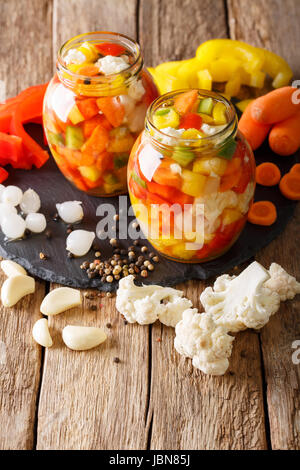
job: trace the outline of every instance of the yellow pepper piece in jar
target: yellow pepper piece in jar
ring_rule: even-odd
[[[134,137],[130,134],[128,134],[124,136],[125,137],[118,136],[109,141],[107,149],[108,152],[117,153],[125,153],[131,150],[132,146],[134,143]]]
[[[99,55],[98,51],[97,50],[92,43],[88,42],[84,42],[82,45],[77,48],[77,50],[83,53],[86,58],[86,60],[90,62],[94,62],[98,59]]]
[[[215,125],[222,125],[227,123],[226,111],[226,107],[223,103],[219,102],[218,102],[214,105],[213,112],[213,116],[215,123]]]
[[[168,127],[177,128],[179,124],[180,120],[179,114],[172,108],[159,108],[155,113],[153,117],[153,123],[156,128],[161,129]]]
[[[204,69],[197,72],[198,84],[198,88],[208,90],[212,90],[212,77],[208,69]]]
[[[173,256],[175,258],[181,258],[187,260],[191,259],[195,256],[196,252],[196,250],[189,250],[188,251],[186,242],[182,242],[172,246],[171,251],[171,256]]]
[[[186,194],[194,197],[198,197],[202,195],[203,194],[206,181],[206,177],[200,174],[192,172],[192,171],[184,169],[183,171],[182,169],[182,184],[181,191]]]
[[[83,177],[88,179],[93,182],[97,181],[100,177],[101,176],[101,172],[97,167],[93,165],[94,166],[82,166],[78,167],[78,169]]]
[[[81,113],[78,108],[76,104],[74,104],[74,105],[69,113],[68,117],[74,126],[75,125],[85,120],[84,116]]]
[[[202,157],[194,161],[193,168],[193,172],[198,173],[209,176],[210,174],[214,173],[219,176],[222,176],[225,172],[228,164],[227,160],[217,157]]]
[[[199,130],[191,128],[184,131],[181,136],[184,139],[191,140],[195,140],[200,138],[205,137],[205,134]]]
[[[222,221],[224,225],[228,225],[239,220],[243,216],[241,212],[235,209],[231,208],[225,208],[222,215]]]

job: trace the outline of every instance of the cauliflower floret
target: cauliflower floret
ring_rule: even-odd
[[[238,197],[236,193],[232,191],[226,191],[221,193],[215,192],[209,195],[201,197],[195,199],[194,206],[200,204],[204,204],[204,214],[205,220],[204,225],[205,233],[208,234],[212,233],[218,228],[220,224],[220,220],[219,218],[225,208],[236,208],[238,201]]]
[[[70,49],[67,53],[65,57],[64,56],[64,61],[66,65],[73,64],[80,64],[84,62],[85,62],[86,58],[84,54],[80,51],[76,49]]]
[[[280,265],[276,263],[272,263],[269,269],[269,273],[271,277],[265,282],[264,286],[271,290],[271,291],[279,294],[281,301],[284,301],[288,299],[294,299],[295,295],[300,293],[300,283],[296,279],[296,278],[288,274]]]
[[[166,145],[170,145],[170,146],[174,144],[174,138],[179,138],[185,130],[186,129],[176,129],[171,127],[168,127],[161,129],[161,132],[167,135],[163,136],[160,134],[156,136],[157,140]]]
[[[129,97],[130,97],[136,101],[140,101],[143,96],[145,92],[145,89],[143,85],[142,80],[133,80],[135,81],[131,82],[128,88],[128,93]]]
[[[217,278],[213,288],[209,287],[202,292],[200,299],[206,312],[211,314],[216,324],[225,326],[231,332],[237,332],[249,328],[260,329],[268,322],[270,317],[278,310],[280,302],[280,298],[277,292],[273,292],[263,284],[270,278],[268,271],[263,268],[259,263],[254,262],[238,276],[234,276],[224,275]]]
[[[228,357],[231,356],[233,337],[227,334],[227,330],[222,326],[216,325],[211,315],[207,313],[199,314],[197,310],[190,308],[183,312],[182,319],[176,326],[175,330],[176,334],[174,342],[175,349],[182,355],[186,357],[192,358],[192,365],[207,374],[216,375],[223,375],[226,371],[229,365]]]
[[[255,188],[253,182],[250,182],[247,186],[245,192],[239,195],[238,196],[238,202],[237,209],[243,214],[244,214],[248,211],[250,202],[253,197]]]
[[[127,117],[128,126],[130,131],[134,133],[142,131],[144,127],[145,118],[147,109],[147,106],[143,103],[139,104],[135,108]]]
[[[109,74],[119,73],[129,67],[129,61],[127,56],[121,56],[119,57],[108,55],[104,57],[99,59],[98,60],[95,64],[99,69],[99,72],[101,72],[105,75],[111,75]]]
[[[117,310],[123,315],[129,323],[138,323],[144,325],[153,323],[158,319],[165,325],[174,327],[181,320],[183,311],[191,307],[192,302],[182,296],[183,292],[172,288],[153,285],[139,287],[134,284],[134,277],[131,275],[122,279],[119,283],[119,289],[117,290],[116,305]]]

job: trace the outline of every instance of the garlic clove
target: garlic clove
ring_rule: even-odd
[[[95,233],[90,231],[82,230],[73,230],[68,236],[66,242],[66,249],[73,254],[78,257],[83,256],[89,251],[95,238]]]
[[[37,320],[34,325],[32,330],[32,334],[35,341],[42,346],[45,347],[49,348],[53,345],[53,341],[50,334],[48,324],[48,320],[44,318],[40,318],[42,319]]]
[[[26,270],[20,265],[17,263],[11,260],[2,260],[0,266],[2,267],[1,268],[7,277],[17,276],[18,275],[22,275],[26,276],[27,274]]]
[[[45,296],[42,302],[40,307],[40,311],[45,315],[56,315],[77,306],[81,305],[82,302],[80,292],[79,290],[68,287],[61,287],[53,290]]]
[[[73,350],[79,351],[88,350],[93,348],[99,345],[104,342],[107,338],[106,334],[101,328],[93,327],[79,326],[67,325],[63,330],[62,334],[63,340],[67,347]]]
[[[4,282],[1,289],[1,301],[5,307],[11,307],[15,305],[20,299],[29,294],[34,293],[35,289],[35,281],[33,277],[22,275],[18,275],[7,278]]]

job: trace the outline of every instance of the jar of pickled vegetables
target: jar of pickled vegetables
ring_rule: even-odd
[[[109,196],[123,193],[127,191],[126,173],[129,154],[136,138],[143,128],[147,107],[159,94],[149,74],[143,67],[143,59],[138,44],[126,36],[108,32],[94,32],[77,36],[64,44],[59,51],[57,63],[57,72],[48,87],[44,102],[44,127],[49,147],[58,166],[66,178],[78,188],[94,196]]]
[[[237,129],[237,118],[234,106],[221,95],[206,90],[182,90],[165,94],[154,101],[148,110],[144,130],[132,150],[128,166],[128,185],[133,208],[142,230],[152,244],[160,253],[173,260],[185,262],[202,262],[216,258],[228,250],[237,239],[247,221],[247,214],[255,191],[255,160],[249,145]]]

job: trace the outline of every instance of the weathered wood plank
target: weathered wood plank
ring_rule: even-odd
[[[148,328],[140,328],[134,325],[126,325],[115,309],[115,299],[99,298],[88,300],[85,296],[83,306],[49,319],[49,323],[52,330],[54,346],[46,351],[38,419],[38,432],[37,449],[142,449],[146,448],[145,418],[148,390]],[[61,337],[61,330],[68,324],[104,327],[108,335],[108,340],[96,349],[84,352],[75,352],[68,349],[64,344]],[[92,304],[97,306],[97,312],[91,309]],[[114,363],[114,356],[120,359],[119,363]],[[111,323],[112,328],[106,328],[106,323]]]
[[[164,61],[169,60],[177,60],[194,56],[198,45],[209,38],[218,37],[226,37],[226,20],[223,0],[215,0],[213,3],[209,0],[203,0],[200,2],[196,0],[172,0],[168,1],[154,0],[141,0],[140,4],[139,27],[139,39],[144,55],[146,64],[155,66]]]
[[[273,449],[300,449],[300,408],[299,395],[300,373],[299,365],[292,364],[292,343],[299,338],[299,310],[300,304],[298,298],[290,302],[282,303],[280,310],[263,329],[261,333],[261,339],[267,388],[267,402],[270,426],[271,445]],[[300,65],[298,50],[300,38],[299,24],[300,20],[300,3],[296,0],[287,0],[283,3],[279,0],[266,0],[262,2],[258,0],[250,2],[245,1],[229,0],[230,31],[233,37],[247,41],[254,45],[263,46],[280,54],[288,61],[295,73],[295,77],[299,79]],[[298,206],[295,216],[283,233],[257,256],[257,260],[267,267],[274,261],[282,265],[286,270],[299,278],[300,272],[297,255],[299,248],[300,211]]]
[[[173,346],[174,330],[157,324],[152,327],[152,362],[150,403],[147,422],[151,432],[151,449],[265,449],[266,444],[259,342],[256,334],[250,332],[242,333],[236,339],[229,373],[221,378],[209,378],[192,367],[191,361],[179,357]],[[226,37],[226,17],[223,1],[212,2],[208,1],[174,1],[164,2],[143,0],[141,4],[139,37],[148,65],[155,65],[162,61],[191,57],[200,43],[212,37]],[[199,306],[199,296],[206,284],[193,282],[181,286],[187,297],[194,301],[194,305]]]
[[[29,296],[20,301],[13,309],[5,309],[1,306],[0,323],[0,449],[31,449],[34,444],[34,434],[36,406],[40,378],[41,356],[41,348],[32,340],[31,331],[34,322],[40,317],[39,306],[45,291],[45,284],[37,282],[35,296]],[[49,78],[51,70],[51,18],[52,2],[45,0],[13,0],[7,1],[1,0],[0,5],[1,14],[0,19],[0,78],[2,82],[0,99],[12,96],[28,86],[44,82]],[[1,274],[1,283],[5,280]]]
[[[89,308],[91,302],[85,299],[84,306],[50,319],[50,326],[54,332],[54,347],[46,351],[38,419],[38,433],[37,448],[44,449],[145,449],[147,444],[147,434],[145,426],[145,417],[148,399],[149,329],[131,325],[125,325],[119,314],[115,309],[115,300],[106,298],[101,299],[97,298],[94,303],[99,307],[96,313]],[[54,50],[57,50],[61,42],[81,32],[110,29],[126,33],[132,37],[136,36],[135,1],[79,1],[55,1],[54,30]],[[110,339],[100,347],[88,352],[74,352],[67,349],[61,340],[61,330],[67,324],[97,325],[105,327],[106,323],[112,323],[112,329],[106,329]],[[120,357],[120,363],[113,363],[113,357]]]

